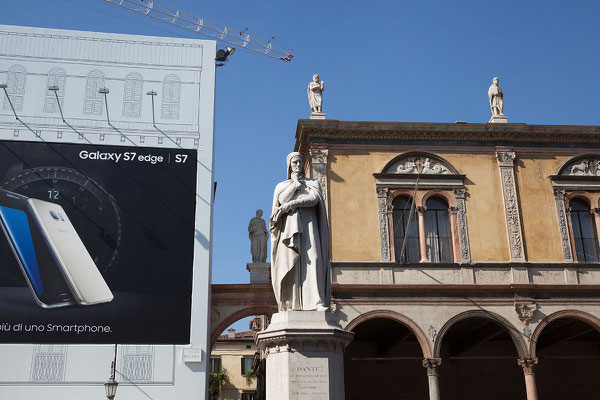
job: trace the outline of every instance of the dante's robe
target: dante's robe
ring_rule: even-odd
[[[281,198],[283,193],[290,185],[294,185],[293,180],[289,179],[275,186],[271,224],[272,255],[271,260],[271,268],[272,282],[276,298],[281,310],[291,309],[296,310],[313,310],[320,306],[328,307],[330,303],[330,281],[329,238],[325,207],[320,185],[316,180],[308,179],[301,179],[302,186],[296,190],[291,199],[297,206],[294,210],[280,216],[277,222],[273,222],[273,217],[279,208],[286,200]]]

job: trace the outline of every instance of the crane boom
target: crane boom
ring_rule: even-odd
[[[243,48],[250,51],[287,62],[291,61],[293,57],[292,51],[279,48],[273,45],[271,40],[267,41],[251,35],[244,31],[235,30],[230,28],[170,7],[155,1],[145,0],[101,0],[103,1],[129,10],[200,34],[218,40]]]

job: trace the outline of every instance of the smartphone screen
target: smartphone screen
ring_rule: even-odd
[[[4,234],[8,240],[33,293],[39,304],[45,307],[55,307],[73,304],[74,300],[69,286],[59,266],[27,206],[27,197],[0,189],[0,220]],[[9,254],[2,254],[1,257],[9,257],[14,256]]]

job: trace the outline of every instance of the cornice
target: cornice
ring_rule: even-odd
[[[581,285],[553,284],[344,284],[332,283],[332,292],[338,296],[342,294],[373,294],[393,296],[401,294],[410,294],[414,296],[416,293],[461,294],[469,293],[469,295],[474,295],[478,293],[509,293],[516,294],[525,292],[532,293],[585,294],[592,294],[596,296],[600,293],[600,285]]]
[[[378,141],[428,141],[451,142],[488,142],[535,143],[561,144],[568,143],[595,143],[600,144],[600,126],[548,125],[530,125],[522,123],[497,124],[487,123],[432,123],[398,122],[347,121],[331,120],[298,120],[296,135],[295,150],[305,154],[308,150],[309,144],[316,139],[320,142],[335,141],[363,141],[367,140],[374,143]]]
[[[562,269],[566,268],[589,269],[600,269],[600,263],[583,263],[561,262],[512,262],[508,261],[502,262],[498,261],[490,262],[452,263],[403,263],[392,261],[331,261],[331,266],[335,268],[388,268],[397,267],[405,269],[418,269],[427,268],[446,269],[466,267],[478,269],[519,268],[551,268]]]

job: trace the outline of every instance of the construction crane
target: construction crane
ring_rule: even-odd
[[[291,61],[293,57],[292,50],[279,48],[272,44],[272,39],[268,41],[258,38],[249,34],[245,31],[238,31],[179,10],[170,7],[155,1],[145,0],[101,0],[103,1],[126,9],[197,33],[247,50],[286,62]]]

